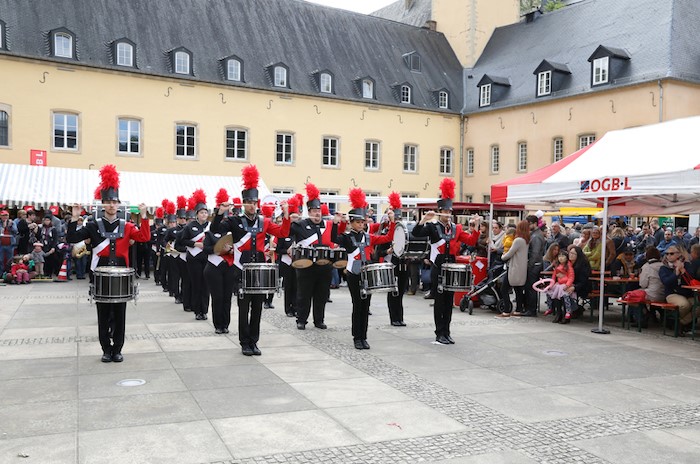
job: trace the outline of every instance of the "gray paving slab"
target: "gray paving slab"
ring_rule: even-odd
[[[56,400],[50,400],[46,402],[37,402],[21,404],[5,404],[0,407],[0,444],[3,438],[10,438],[68,432],[74,432],[77,428],[77,400],[60,401]]]
[[[12,380],[45,377],[74,376],[78,375],[78,360],[74,357],[68,357],[64,358],[55,358],[47,359],[43,358],[0,361],[0,380]]]
[[[433,352],[428,353],[404,354],[397,354],[380,356],[382,359],[398,367],[414,373],[428,373],[436,371],[459,370],[478,367],[476,365],[450,355],[446,353]]]
[[[132,372],[143,371],[164,370],[171,369],[172,365],[170,360],[165,353],[160,352],[152,353],[135,353],[124,350],[125,362],[119,363],[101,363],[101,356],[102,353],[100,348],[99,352],[89,356],[83,355],[78,357],[78,368],[81,375],[96,374],[109,374],[119,372]],[[132,341],[129,345],[133,345]]]
[[[297,391],[285,384],[268,384],[260,385],[192,391],[192,395],[207,418],[213,419],[306,410],[316,409],[315,405]]]
[[[610,462],[621,464],[643,463],[648,464],[666,464],[670,463],[687,464],[697,464],[700,451],[700,446],[697,441],[684,439],[662,430],[651,430],[642,432],[626,434],[612,437],[605,437],[596,439],[577,441],[575,445]]]
[[[674,376],[659,376],[636,379],[623,380],[622,383],[629,385],[655,393],[680,401],[687,403],[700,403],[700,378],[683,375],[678,375]]]
[[[78,376],[61,376],[59,377],[25,378],[0,381],[0,405],[25,404],[39,402],[45,402],[77,399],[77,394]]]
[[[267,347],[262,339],[258,344],[264,355],[257,359],[260,363],[267,364],[304,361],[323,360],[333,359],[330,355],[314,347],[303,345],[287,347]]]
[[[366,374],[342,361],[331,359],[325,360],[307,361],[299,362],[277,363],[266,364],[269,369],[287,383],[306,382],[311,382],[319,380],[327,380],[344,379],[360,377],[366,377]]]
[[[293,383],[289,384],[320,408],[327,408],[404,401],[409,399],[405,394],[373,378],[364,377],[359,378]]]
[[[506,396],[511,392],[517,392],[523,390],[532,389],[534,385],[514,379],[515,378],[484,368],[476,368],[474,369],[451,370],[445,371],[434,371],[424,374],[424,377],[457,393],[468,395],[476,393],[501,392]]]
[[[445,460],[436,461],[434,464],[534,464],[538,462],[516,451],[503,451],[505,452],[489,453],[479,455],[463,457]]]
[[[551,387],[549,391],[610,412],[621,412],[644,409],[650,409],[682,404],[682,402],[661,394],[629,385],[620,381],[602,382],[579,385],[572,385]]]
[[[201,350],[193,351],[171,351],[165,354],[172,366],[178,369],[193,368],[240,365],[258,365],[257,361],[251,357],[242,356],[238,347],[233,346],[228,349]]]
[[[0,462],[7,463],[38,464],[43,464],[47,463],[56,464],[75,464],[77,461],[76,432],[69,432],[67,433],[58,433],[47,435],[35,435],[28,437],[0,440]]]
[[[282,383],[282,380],[264,366],[258,364],[254,365],[237,365],[209,367],[195,368],[187,368],[177,369],[177,373],[186,387],[192,391],[244,386],[264,385]]]
[[[174,370],[159,370],[157,371],[131,371],[84,375],[79,377],[79,395],[80,399],[93,398],[139,395],[154,393],[162,393],[184,391],[188,389]],[[138,379],[146,381],[143,385],[136,387],[125,387],[116,384],[124,379]]]

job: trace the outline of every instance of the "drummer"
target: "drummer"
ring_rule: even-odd
[[[438,290],[439,278],[443,263],[454,262],[454,258],[459,252],[461,242],[471,246],[476,245],[480,234],[478,222],[479,218],[475,216],[475,228],[470,232],[463,231],[461,223],[456,225],[452,223],[452,204],[454,196],[455,181],[450,178],[444,178],[440,185],[441,197],[438,201],[438,213],[429,210],[414,228],[412,232],[415,237],[429,237],[431,245],[430,261],[432,266],[431,275],[431,292],[434,297],[434,314],[436,342],[443,344],[454,344],[450,331],[453,301],[453,292],[444,290],[441,294]],[[437,216],[438,222],[430,222]]]
[[[119,185],[119,175],[114,165],[106,165],[100,171],[101,180],[100,191],[104,216],[88,223],[80,229],[76,229],[82,208],[79,204],[72,207],[72,217],[67,229],[67,242],[76,243],[90,238],[93,248],[91,269],[93,273],[98,266],[108,266],[129,267],[129,243],[131,239],[137,242],[148,242],[150,238],[150,229],[146,206],[140,203],[141,227],[138,228],[131,223],[117,217],[118,206],[120,203],[118,191]],[[103,353],[101,362],[122,362],[124,358],[121,353],[124,342],[126,302],[118,303],[98,303],[98,334]],[[109,334],[110,318],[113,322],[113,345],[111,344]]]
[[[291,255],[293,240],[289,237],[278,239],[277,250],[277,259],[283,284],[284,302],[284,309],[286,317],[297,317],[297,285],[295,268],[292,267],[292,259]],[[300,219],[299,210],[303,205],[303,196],[299,193],[288,200],[288,208],[291,222],[293,223]]]
[[[279,237],[285,237],[289,235],[290,220],[286,202],[281,205],[284,213],[284,217],[281,226],[257,214],[259,173],[255,165],[248,165],[242,171],[243,183],[245,188],[242,192],[243,215],[230,217],[226,221],[222,221],[224,214],[229,212],[231,206],[228,202],[220,204],[211,226],[211,232],[225,234],[231,231],[233,245],[226,245],[223,250],[232,254],[236,269],[234,279],[240,282],[243,268],[245,263],[265,263],[264,252],[266,235],[270,234]],[[239,340],[243,355],[249,356],[262,354],[257,344],[259,340],[260,323],[263,301],[266,295],[258,294],[239,294],[238,300],[238,324]]]
[[[369,310],[369,299],[363,296],[360,291],[362,287],[361,278],[361,267],[371,263],[374,246],[385,243],[390,243],[393,239],[395,225],[393,211],[389,213],[390,224],[386,235],[371,235],[365,231],[366,223],[366,195],[359,187],[349,190],[349,197],[353,208],[349,213],[350,229],[348,233],[338,235],[335,242],[346,249],[348,254],[348,262],[346,268],[346,277],[351,295],[353,308],[352,313],[352,333],[355,349],[370,349],[367,339],[367,334]]]
[[[296,269],[297,286],[298,290],[297,325],[297,330],[305,330],[313,300],[313,320],[315,328],[326,329],[328,325],[324,323],[326,303],[329,297],[333,266],[329,255],[324,263],[319,263],[317,259],[312,266]],[[314,247],[318,253],[319,247],[325,247],[329,251],[336,239],[338,234],[345,231],[345,222],[340,226],[342,215],[337,212],[332,220],[323,220],[321,210],[321,203],[319,197],[319,191],[313,183],[306,183],[306,189],[308,200],[306,204],[309,216],[307,219],[300,220],[291,225],[290,236],[295,242],[297,247]]]
[[[384,259],[385,262],[391,262],[394,266],[394,273],[397,278],[398,292],[396,295],[392,292],[387,292],[387,303],[391,326],[401,327],[406,325],[403,319],[404,312],[403,303],[403,297],[408,285],[408,261],[397,255],[395,247],[397,245],[396,240],[399,239],[399,233],[403,234],[403,244],[405,247],[405,233],[403,228],[395,231],[394,238],[394,243],[381,244],[377,248],[377,253],[379,257]],[[380,228],[379,233],[383,235],[387,235],[390,224],[389,217],[390,213],[396,216],[401,214],[401,200],[398,193],[392,192],[389,196],[390,207],[386,211],[380,222]]]

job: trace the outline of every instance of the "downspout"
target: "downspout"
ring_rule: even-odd
[[[659,92],[659,122],[663,122],[663,100],[664,90],[663,85],[661,80],[659,78],[658,82]]]
[[[464,188],[464,155],[465,135],[465,131],[467,127],[468,119],[466,115],[467,95],[467,85],[466,81],[468,76],[468,69],[463,69],[462,79],[463,87],[463,104],[460,113],[460,144],[459,169],[460,167],[459,176],[459,200],[464,201],[464,196],[463,192]]]

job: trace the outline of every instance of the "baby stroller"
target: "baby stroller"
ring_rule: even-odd
[[[473,313],[474,303],[471,297],[478,296],[481,307],[500,312],[504,310],[505,304],[500,295],[500,283],[507,272],[507,268],[505,263],[501,263],[493,266],[488,272],[488,278],[475,285],[472,285],[472,289],[461,299],[459,307],[462,312],[468,311],[470,315]]]

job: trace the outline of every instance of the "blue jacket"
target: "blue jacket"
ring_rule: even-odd
[[[665,291],[665,295],[667,296],[671,294],[678,294],[687,297],[692,297],[693,295],[692,290],[681,288],[685,284],[680,276],[676,276],[674,268],[664,265],[659,270],[659,275],[660,279],[664,285]],[[685,271],[692,276],[692,267],[690,263],[686,262],[684,264]]]

